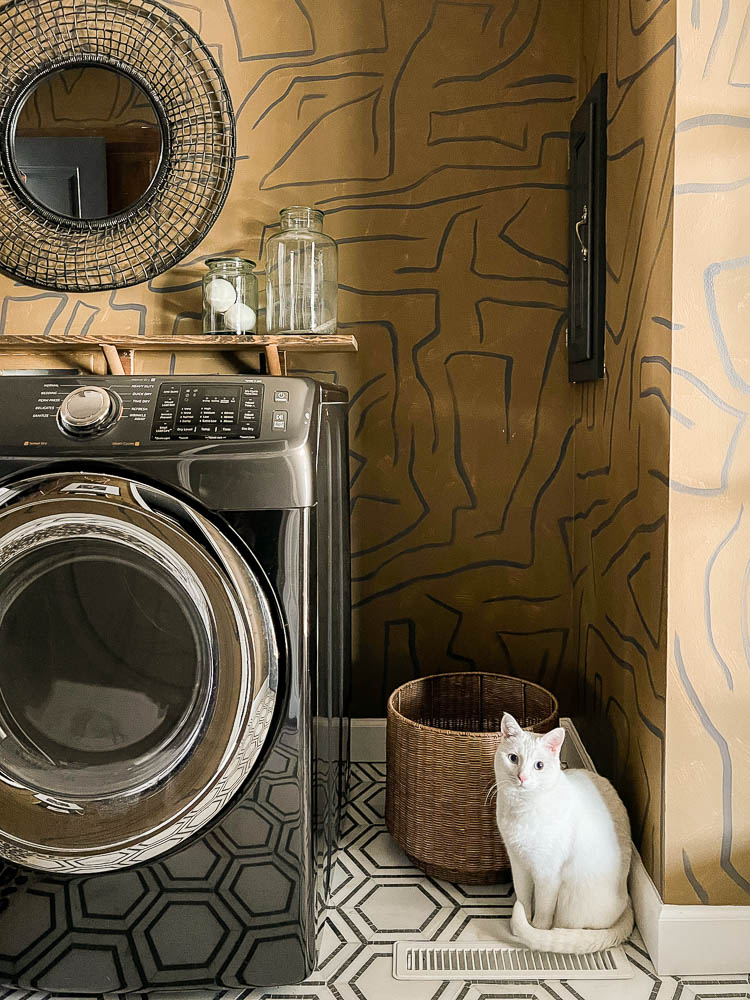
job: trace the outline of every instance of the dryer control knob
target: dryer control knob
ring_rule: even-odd
[[[66,433],[76,436],[87,436],[105,431],[118,417],[118,406],[116,397],[105,388],[97,386],[83,386],[74,390],[63,399],[58,412],[59,424]]]

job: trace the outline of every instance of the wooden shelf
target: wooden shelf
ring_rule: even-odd
[[[286,352],[357,352],[358,346],[355,336],[344,334],[322,336],[312,335],[210,335],[200,334],[175,337],[112,337],[105,340],[100,337],[74,337],[36,334],[24,336],[0,336],[0,351],[47,352],[101,349],[106,357],[111,372],[118,374],[127,374],[122,361],[127,360],[131,373],[133,369],[133,352],[138,351],[154,352],[175,351],[264,351],[270,374],[284,374],[286,370]]]
[[[182,350],[212,350],[223,351],[264,350],[271,345],[278,349],[299,352],[323,351],[338,352],[354,352],[359,348],[354,336],[341,334],[324,336],[306,335],[262,336],[240,335],[208,335],[200,334],[177,337],[125,337],[91,338],[36,334],[25,336],[0,336],[0,350],[15,350],[40,351],[60,349],[76,350],[99,347],[103,342],[120,350],[144,350],[149,351]]]

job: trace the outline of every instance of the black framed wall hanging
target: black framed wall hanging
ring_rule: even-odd
[[[576,113],[571,124],[569,145],[570,175],[570,206],[569,239],[570,253],[568,351],[569,381],[576,382],[600,379],[604,374],[604,342],[606,293],[606,193],[607,149],[606,132],[607,78],[604,74],[599,77]]]
[[[235,120],[228,90],[219,66],[197,34],[177,15],[154,0],[13,0],[0,6],[0,270],[20,282],[42,288],[84,292],[124,287],[151,279],[180,261],[204,238],[218,216],[229,191],[235,164]]]

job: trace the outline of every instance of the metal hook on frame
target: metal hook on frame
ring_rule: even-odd
[[[588,249],[581,236],[580,227],[587,225],[588,219],[588,212],[587,205],[584,204],[581,216],[575,225],[575,233],[580,245],[582,259],[586,261],[588,257]]]

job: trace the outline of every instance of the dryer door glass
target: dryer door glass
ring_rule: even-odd
[[[171,848],[210,820],[248,776],[269,729],[275,699],[277,658],[274,618],[260,570],[218,528],[193,506],[148,486],[112,476],[68,474],[25,481],[0,496],[0,855],[23,864],[51,870],[102,871],[136,863]]]
[[[125,544],[120,538],[109,538],[107,520],[102,518],[94,535],[88,522],[83,537],[69,534],[76,526],[67,521],[65,535],[34,543],[0,569],[0,727],[6,736],[0,747],[1,766],[7,775],[43,793],[73,797],[111,796],[136,789],[167,775],[193,746],[202,723],[211,709],[217,643],[206,595],[197,579],[184,581],[158,559],[158,548]]]

